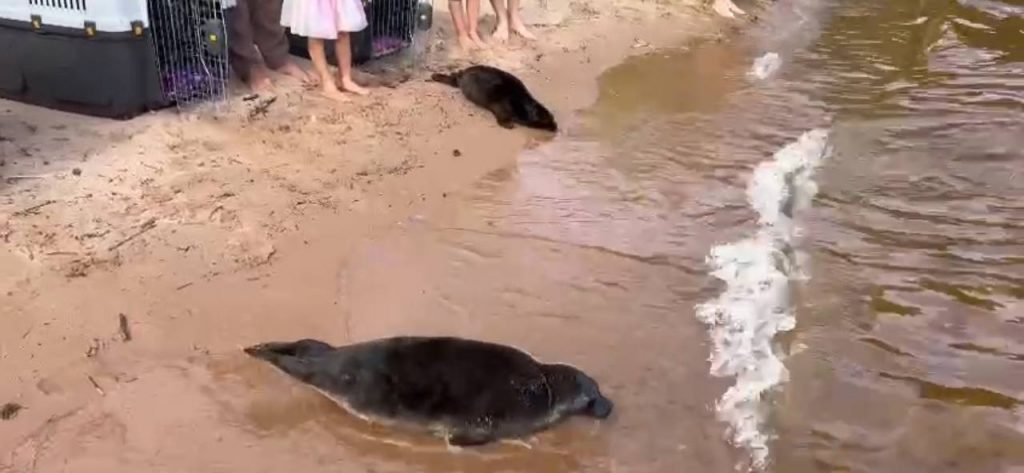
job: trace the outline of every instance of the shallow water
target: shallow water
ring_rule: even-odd
[[[755,29],[739,39],[637,57],[605,73],[598,103],[584,114],[585,126],[521,157],[516,167],[491,177],[439,224],[431,221],[441,247],[453,252],[447,276],[430,278],[436,286],[454,285],[479,295],[446,299],[468,314],[495,302],[488,294],[500,294],[501,311],[523,320],[553,310],[578,319],[567,332],[508,338],[554,357],[576,352],[574,361],[596,370],[624,400],[619,422],[600,429],[618,466],[634,471],[669,471],[644,458],[669,458],[676,465],[720,472],[761,460],[772,471],[1005,471],[1024,466],[1024,257],[1024,74],[1024,4],[993,1],[871,1],[778,2]],[[632,347],[607,360],[609,345],[591,346],[597,335],[578,335],[602,324],[617,337],[605,342]],[[644,386],[624,373],[648,369],[659,381]],[[802,148],[781,151],[803,137]],[[729,439],[740,449],[721,447]],[[643,444],[636,457],[625,454]],[[694,338],[694,321],[703,333]]]
[[[352,341],[403,333],[464,335],[517,345],[542,359],[574,363],[593,375],[617,407],[610,421],[577,419],[530,440],[531,448],[508,444],[452,453],[437,440],[365,425],[315,393],[237,352],[154,368],[93,404],[45,426],[14,452],[10,471],[360,471],[487,472],[593,471],[624,472],[729,471],[761,461],[766,471],[1010,472],[1024,464],[1024,197],[1024,56],[1024,5],[996,0],[778,1],[756,27],[738,38],[638,56],[602,75],[600,99],[568,130],[425,214],[366,240],[338,274],[338,300]]]
[[[582,471],[727,471],[752,465],[775,471],[1007,471],[1024,466],[1024,309],[1024,182],[1017,176],[1024,163],[1024,7],[1010,2],[900,1],[778,2],[756,28],[737,39],[638,56],[602,75],[599,101],[582,115],[582,125],[523,155],[513,167],[492,174],[440,215],[428,215],[369,247],[364,261],[351,266],[353,294],[375,294],[390,286],[404,287],[393,300],[354,296],[354,310],[396,320],[359,336],[381,336],[410,314],[410,305],[428,313],[419,330],[492,338],[522,346],[542,357],[569,360],[595,373],[619,403],[616,418],[569,442],[596,441],[599,449],[579,456]],[[389,276],[397,266],[406,274],[397,286]]]
[[[787,295],[771,302],[791,311],[796,329],[776,341],[790,379],[746,413],[767,418],[763,425],[738,424],[748,435],[776,436],[770,444],[773,471],[1004,471],[1024,465],[1024,423],[1020,403],[1024,389],[1024,334],[1021,317],[1024,312],[1024,182],[1018,175],[1024,164],[1024,6],[1008,2],[867,1],[818,3],[781,2],[745,47],[752,70],[759,66],[756,58],[778,53],[782,66],[766,79],[749,78],[712,113],[684,111],[672,131],[703,142],[673,159],[702,162],[698,171],[708,180],[725,181],[736,197],[750,168],[733,173],[730,168],[766,160],[780,145],[817,126],[829,129],[830,153],[813,177],[818,193],[810,208],[796,218],[794,269]],[[778,319],[770,314],[746,319],[753,327]],[[757,391],[757,384],[741,380],[738,388]],[[705,160],[725,162],[704,171]],[[734,206],[722,206],[713,213],[728,212]],[[657,108],[644,106],[635,116]],[[745,300],[759,300],[756,291]]]

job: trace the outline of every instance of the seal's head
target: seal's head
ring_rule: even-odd
[[[525,125],[542,130],[552,132],[558,132],[558,127],[556,121],[552,113],[540,103],[531,98],[528,100],[524,100],[520,106],[521,110],[521,119]]]
[[[330,352],[335,349],[330,345],[322,341],[311,339],[304,339],[294,342],[272,342],[255,345],[245,348],[244,351],[249,355],[269,361],[281,356],[300,358],[308,358],[318,356]]]
[[[601,419],[609,417],[613,410],[614,406],[613,402],[602,394],[596,381],[580,370],[572,366],[561,364],[545,365],[545,376],[552,390],[555,408],[569,415],[586,415]]]

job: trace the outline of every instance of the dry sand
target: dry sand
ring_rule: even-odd
[[[280,80],[277,100],[260,113],[255,102],[233,97],[227,109],[184,115],[165,110],[122,123],[71,115],[0,101],[0,405],[11,402],[0,425],[0,471],[117,471],[117,462],[79,462],[64,470],[59,460],[76,448],[75,436],[58,437],[64,423],[67,431],[111,429],[112,436],[137,435],[166,403],[189,402],[189,394],[161,389],[165,381],[152,368],[199,357],[214,357],[257,341],[318,335],[338,343],[404,327],[377,326],[367,317],[359,334],[336,314],[345,313],[341,281],[350,248],[436,205],[485,174],[514,160],[519,150],[544,142],[544,134],[498,128],[489,114],[466,103],[455,90],[425,81],[431,71],[469,62],[494,64],[516,72],[559,118],[563,128],[573,127],[575,113],[596,97],[596,76],[627,56],[722,33],[723,27],[702,8],[671,2],[601,1],[570,4],[563,22],[535,29],[541,41],[532,45],[519,41],[462,59],[450,57],[446,40],[451,25],[441,4],[422,60],[399,72],[385,71],[405,83],[374,89],[372,95],[340,106]],[[146,471],[205,471],[188,461]],[[138,412],[116,414],[118,400],[134,396]],[[188,430],[149,435],[189,436]],[[196,405],[196,418],[213,407]],[[106,414],[75,417],[82,410]]]

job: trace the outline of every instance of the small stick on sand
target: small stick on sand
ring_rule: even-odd
[[[145,233],[155,228],[156,224],[156,218],[150,218],[141,225],[139,230],[135,233],[111,246],[108,250],[113,251],[115,250]]]
[[[90,375],[89,374],[88,379],[100,395],[105,396],[105,392],[99,385],[95,379]]]
[[[48,176],[38,175],[13,175],[11,176],[6,176],[3,178],[9,182],[19,180],[42,179],[46,178]]]
[[[258,117],[266,116],[270,106],[277,101],[277,96],[272,96],[264,100],[259,102],[253,107],[249,113],[249,118],[254,119]]]
[[[44,202],[13,213],[13,216],[19,217],[28,215],[36,212],[40,209],[49,205],[53,204],[57,202],[56,200],[48,200]]]

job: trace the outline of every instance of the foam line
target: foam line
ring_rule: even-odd
[[[778,333],[794,329],[796,321],[789,299],[791,281],[801,276],[793,246],[796,230],[793,223],[795,215],[809,206],[818,188],[812,179],[814,171],[829,154],[827,129],[812,129],[776,152],[772,159],[761,163],[748,181],[747,196],[750,206],[758,213],[758,227],[752,237],[713,247],[706,260],[712,269],[711,275],[725,282],[725,289],[718,297],[697,306],[697,318],[708,325],[712,348],[710,358],[712,375],[718,377],[735,377],[735,382],[716,403],[718,418],[728,424],[728,435],[733,443],[748,450],[754,469],[762,469],[768,461],[771,435],[766,429],[767,408],[761,397],[788,379],[788,371],[773,346],[774,338]]]
[[[752,65],[751,69],[748,73],[749,76],[758,79],[763,80],[774,74],[781,66],[782,60],[779,54],[774,52],[767,52],[756,59]]]

